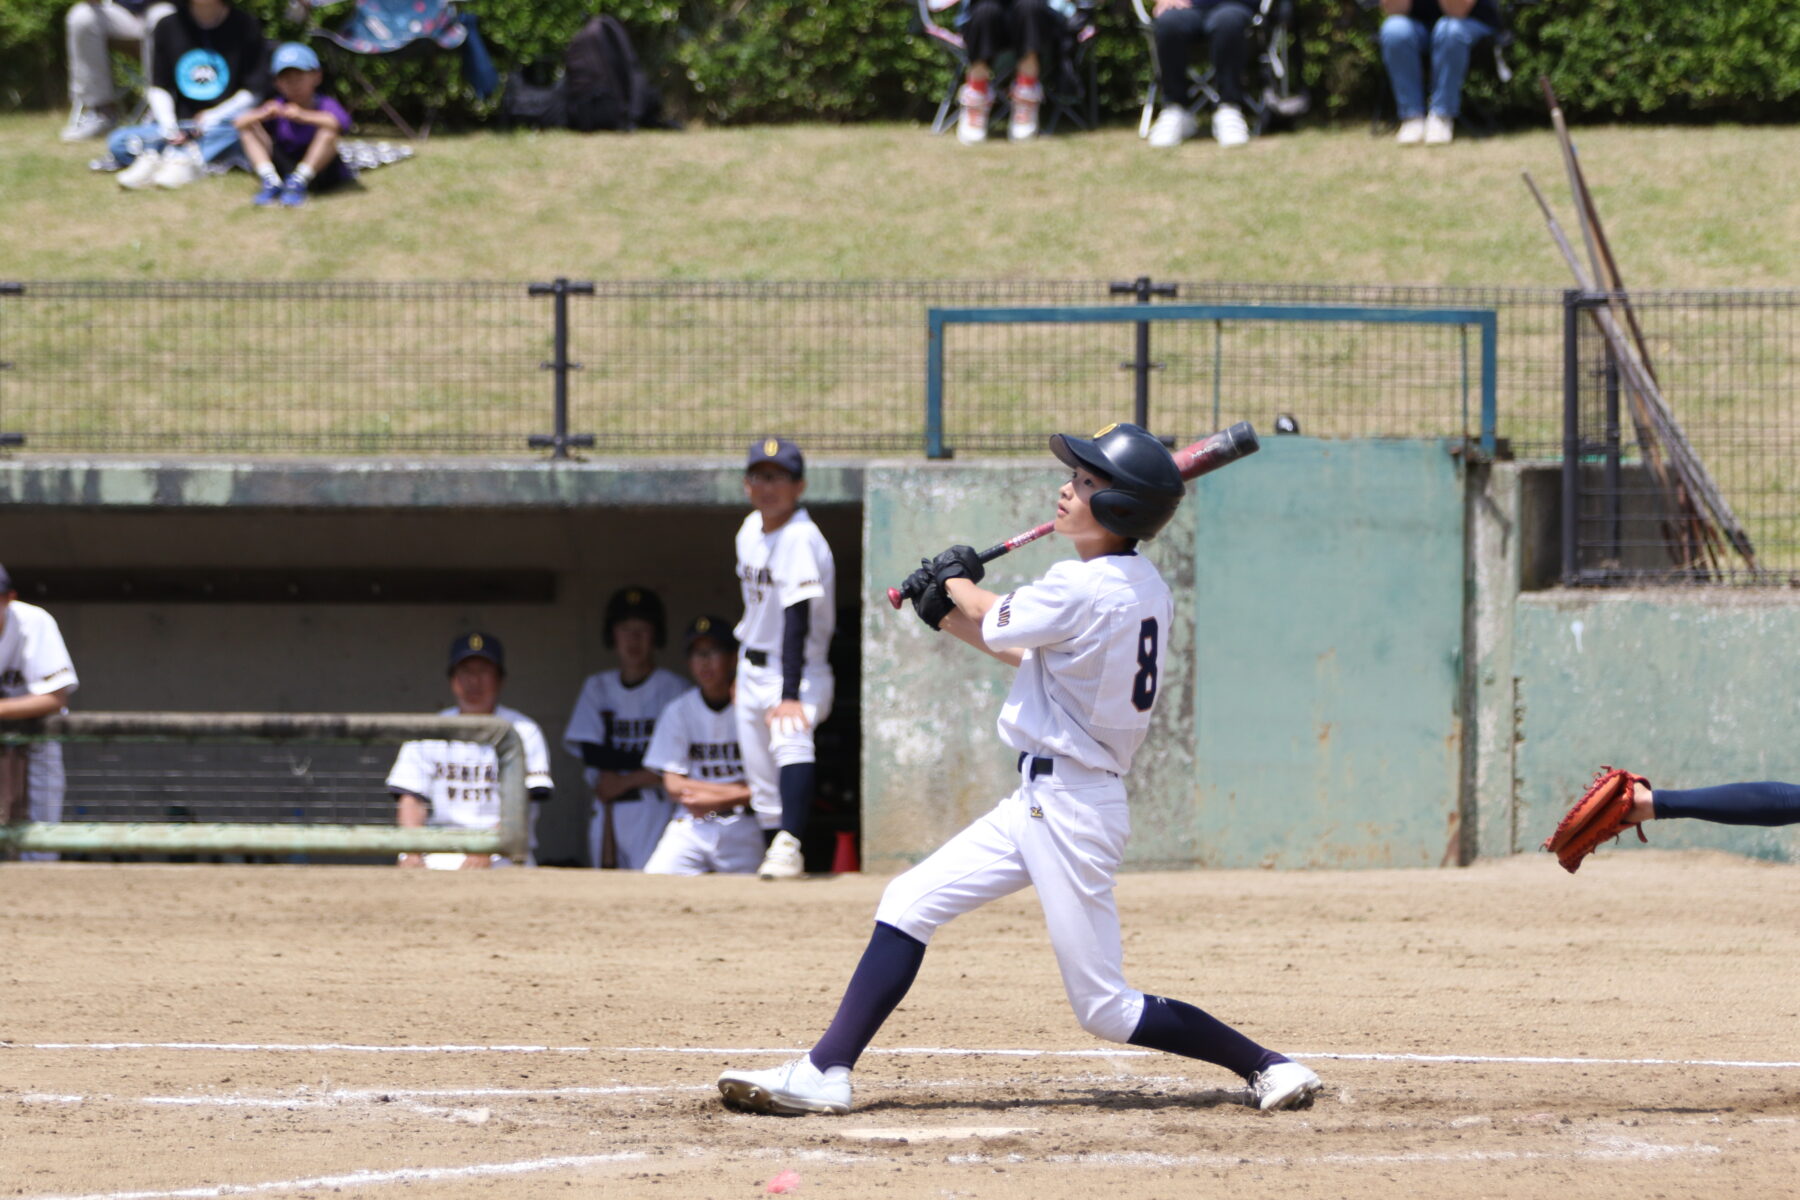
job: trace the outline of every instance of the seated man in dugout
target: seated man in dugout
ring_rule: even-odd
[[[1188,73],[1197,43],[1207,41],[1219,100],[1212,119],[1212,135],[1221,147],[1240,147],[1250,141],[1245,109],[1244,82],[1250,57],[1250,34],[1255,14],[1246,0],[1155,0],[1152,23],[1163,106],[1147,136],[1151,147],[1172,148],[1198,133],[1198,120],[1194,113],[1193,81]]]
[[[1379,0],[1384,17],[1379,36],[1381,55],[1392,87],[1399,123],[1397,142],[1401,145],[1446,145],[1453,140],[1455,122],[1460,112],[1462,91],[1473,49],[1496,34],[1502,25],[1497,0]],[[1429,94],[1424,84],[1428,66],[1430,79]]]
[[[403,743],[387,780],[388,789],[396,797],[398,826],[412,828],[431,826],[483,831],[497,830],[501,816],[497,749],[482,743],[442,740],[420,740]],[[498,716],[512,723],[523,744],[527,792],[535,807],[552,796],[552,784],[547,746],[540,728],[527,716],[498,702],[506,675],[504,647],[492,634],[472,633],[457,637],[450,646],[448,674],[455,705],[440,710],[440,716]],[[504,863],[498,855],[449,853],[401,854],[401,867],[441,869],[476,869]]]

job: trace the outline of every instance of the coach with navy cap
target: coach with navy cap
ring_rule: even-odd
[[[386,784],[397,800],[397,824],[403,827],[437,826],[486,831],[498,828],[500,817],[497,750],[481,743],[432,740],[403,743]],[[526,765],[526,786],[533,801],[549,800],[553,790],[546,742],[537,724],[524,714],[498,703],[505,676],[505,651],[499,639],[488,633],[474,632],[458,636],[450,645],[448,668],[450,687],[457,704],[440,711],[439,716],[496,715],[512,723],[522,742]],[[401,866],[441,869],[481,868],[497,864],[496,856],[451,854],[401,855]]]
[[[61,713],[79,682],[56,620],[44,609],[17,599],[17,592],[6,568],[0,565],[0,720],[25,720]],[[6,823],[28,818],[33,821],[60,821],[65,784],[61,743],[40,741],[25,748],[8,748],[0,753],[0,820]],[[25,859],[55,859],[55,854],[26,854]]]

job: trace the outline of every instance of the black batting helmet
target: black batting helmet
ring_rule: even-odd
[[[1110,480],[1110,486],[1095,492],[1090,501],[1091,510],[1102,527],[1120,536],[1135,540],[1152,538],[1171,519],[1185,493],[1185,484],[1169,450],[1143,427],[1128,423],[1113,423],[1098,431],[1090,440],[1060,433],[1049,438],[1051,451],[1069,467],[1091,471]]]
[[[606,644],[612,645],[615,625],[628,619],[641,619],[649,622],[654,628],[654,645],[659,648],[666,644],[666,627],[663,604],[657,594],[647,588],[634,586],[621,589],[613,594],[606,604],[603,620],[603,637]]]

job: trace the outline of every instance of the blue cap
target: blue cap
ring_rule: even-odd
[[[448,671],[453,672],[463,662],[471,658],[485,658],[492,662],[503,674],[505,670],[504,649],[499,639],[490,634],[476,632],[458,636],[450,646]]]
[[[799,446],[790,440],[774,436],[757,439],[750,447],[746,465],[746,472],[766,463],[773,464],[787,471],[797,479],[804,477],[804,461]]]
[[[316,71],[321,69],[320,61],[315,51],[308,46],[300,43],[290,42],[281,44],[275,51],[271,61],[271,70],[274,75],[286,70]]]

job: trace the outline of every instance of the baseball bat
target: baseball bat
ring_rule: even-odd
[[[1250,422],[1240,422],[1172,453],[1183,481],[1188,481],[1209,473],[1256,452],[1261,447],[1255,431]],[[1052,532],[1054,522],[1046,522],[994,545],[978,555],[981,562],[987,563]],[[890,605],[897,610],[912,597],[897,587],[889,587],[886,592]]]

